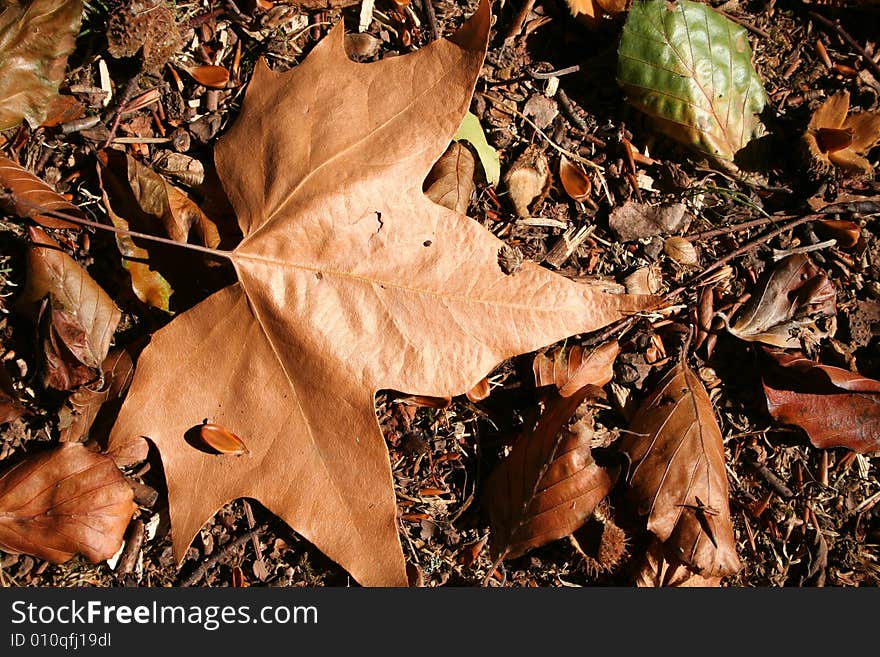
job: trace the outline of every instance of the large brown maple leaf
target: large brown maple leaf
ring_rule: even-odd
[[[374,394],[383,387],[432,396],[463,394],[501,361],[577,333],[593,330],[643,306],[645,299],[606,294],[600,287],[578,284],[529,262],[513,275],[504,275],[497,262],[501,242],[473,220],[435,204],[422,194],[422,183],[465,115],[488,42],[489,10],[485,0],[473,18],[450,39],[439,40],[414,53],[369,64],[353,63],[344,54],[342,25],[336,26],[299,67],[279,75],[259,64],[247,92],[241,116],[216,149],[217,168],[237,212],[244,239],[230,255],[240,282],[216,293],[157,332],[139,360],[133,384],[111,436],[110,451],[117,451],[135,436],[147,436],[158,446],[167,478],[175,555],[180,559],[197,531],[224,503],[238,497],[254,497],[345,568],[363,585],[406,585],[405,563],[396,528],[395,500],[389,458],[374,411]],[[192,447],[184,435],[206,419],[240,435],[250,452],[242,457],[210,455]]]

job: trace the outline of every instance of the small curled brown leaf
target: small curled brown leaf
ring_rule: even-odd
[[[39,178],[9,158],[0,156],[0,209],[23,218],[30,218],[40,225],[51,228],[78,228],[76,224],[44,214],[50,211],[68,214],[80,218],[84,218],[80,210]]]
[[[602,344],[587,352],[579,344],[567,349],[558,349],[550,355],[538,354],[533,361],[533,370],[536,388],[555,384],[561,396],[568,397],[576,393],[586,385],[601,387],[608,383],[613,378],[613,364],[620,350],[619,345],[615,340]]]

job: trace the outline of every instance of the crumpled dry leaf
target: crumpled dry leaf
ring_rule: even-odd
[[[647,115],[662,132],[682,143],[704,153],[726,168],[731,168],[736,154],[754,138],[764,133],[758,116],[766,103],[766,94],[751,61],[752,54],[745,28],[734,23],[704,3],[687,0],[640,0],[634,3],[627,17],[619,49],[617,80],[626,93],[628,102]]]
[[[862,453],[880,450],[880,382],[851,371],[821,364],[806,358],[799,352],[789,354],[765,349],[762,364],[763,386],[769,413],[778,422],[799,427],[807,433],[813,445],[819,448],[844,447]]]
[[[737,315],[733,325],[727,328],[731,333],[743,340],[760,342],[783,348],[797,348],[801,346],[801,336],[808,334],[814,339],[821,337],[824,333],[815,323],[816,318],[833,316],[836,312],[836,289],[824,273],[804,254],[792,254],[779,261],[770,272],[766,272],[759,282],[757,290]]]
[[[662,587],[720,587],[721,577],[715,576],[703,576],[694,572],[683,563],[668,555],[661,541],[652,538],[646,550],[645,555],[639,570],[636,575],[635,586],[653,588]]]
[[[71,442],[82,441],[88,434],[104,404],[120,397],[130,382],[134,371],[134,366],[130,354],[124,349],[116,349],[109,354],[101,365],[101,376],[98,381],[87,384],[74,391],[67,400],[60,414],[61,433],[59,438],[61,442]]]
[[[678,203],[667,205],[653,206],[632,201],[627,201],[621,206],[614,208],[609,217],[609,228],[623,241],[631,241],[671,233],[685,233],[693,218],[684,204]]]
[[[57,389],[68,390],[92,380],[107,355],[113,335],[121,317],[121,312],[102,288],[69,256],[60,249],[59,245],[40,229],[30,228],[29,233],[32,244],[28,254],[28,279],[19,302],[21,309],[33,318],[41,318],[46,369],[44,383]],[[48,297],[48,302],[44,305],[42,301]]]
[[[49,451],[29,456],[0,475],[0,548],[9,552],[30,554],[54,563],[64,563],[78,553],[95,563],[111,557],[121,545],[125,529],[136,508],[132,490],[111,459],[88,449],[77,443],[69,443]]]
[[[518,273],[506,276],[496,263],[501,242],[476,222],[437,205],[422,194],[422,183],[466,112],[486,48],[489,20],[488,2],[483,2],[474,17],[452,38],[438,40],[411,54],[367,64],[352,63],[344,53],[341,23],[298,66],[284,74],[272,73],[260,62],[247,91],[241,116],[220,142],[214,157],[246,237],[230,255],[240,282],[218,292],[156,333],[139,359],[134,381],[111,436],[111,450],[137,436],[148,436],[159,448],[167,478],[174,551],[179,560],[202,524],[227,501],[245,495],[259,500],[365,585],[407,585],[404,558],[398,535],[390,462],[374,410],[374,394],[381,388],[439,397],[466,392],[504,358],[544,346],[574,333],[592,330],[648,303],[648,299],[609,295],[526,262]],[[181,437],[206,417],[246,440],[251,454],[232,459],[208,455],[187,445]]]
[[[73,51],[80,24],[83,5],[82,0],[34,0],[20,3],[14,2],[4,3],[0,17],[0,124],[0,131],[17,126],[24,118],[33,129],[43,123],[50,103],[57,94],[58,88],[64,77],[68,55]]]
[[[880,140],[880,113],[868,112],[849,114],[849,91],[841,91],[827,99],[813,114],[803,137],[812,170],[825,173],[836,165],[851,174],[871,175],[873,171],[871,164],[862,156]]]
[[[80,218],[85,218],[81,211],[39,178],[10,159],[0,156],[0,209],[11,214],[32,219],[40,225],[51,228],[80,228],[76,224],[44,214],[47,211],[60,212]]]
[[[493,554],[500,558],[513,559],[530,550],[570,534],[583,524],[610,490],[616,477],[597,464],[591,454],[592,418],[583,417],[570,428],[565,427],[582,401],[590,394],[592,386],[588,385],[569,397],[554,395],[546,402],[545,409],[532,430],[524,432],[515,442],[509,455],[495,468],[486,484],[486,497],[491,527],[491,543]]]
[[[430,199],[446,208],[462,214],[466,213],[471,195],[474,190],[474,182],[475,160],[467,147],[455,141],[434,165],[424,183],[424,193]]]
[[[557,349],[551,354],[538,354],[533,361],[533,370],[536,387],[556,385],[560,395],[568,398],[589,384],[600,388],[613,379],[613,364],[620,350],[619,343],[613,339],[587,352],[578,344],[567,349],[563,348]]]
[[[627,479],[629,485],[628,496],[636,504],[639,514],[647,516],[647,528],[663,542],[667,554],[685,563],[697,573],[708,577],[732,574],[740,568],[730,516],[723,441],[708,394],[699,379],[682,360],[670,370],[640,407],[620,443],[620,449],[628,455],[631,463]]]

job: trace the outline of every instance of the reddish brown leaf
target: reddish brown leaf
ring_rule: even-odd
[[[0,362],[0,424],[10,422],[22,416],[26,411],[25,407],[21,404],[16,394],[11,380],[4,366]]]
[[[0,156],[0,209],[18,216],[32,219],[43,226],[51,228],[78,228],[76,224],[46,215],[46,211],[60,212],[84,219],[82,212],[40,179],[10,159]]]
[[[491,527],[491,542],[494,554],[506,559],[515,558],[532,549],[568,535],[581,526],[611,489],[615,479],[605,469],[596,464],[591,455],[592,430],[585,417],[570,428],[566,427],[572,415],[589,392],[589,387],[585,387],[568,398],[555,395],[548,401],[544,412],[532,430],[526,432],[518,438],[507,458],[498,465],[487,482],[486,495]]]
[[[463,394],[504,359],[607,324],[650,300],[608,294],[597,286],[579,284],[531,263],[506,276],[497,263],[502,242],[475,221],[437,205],[422,193],[423,181],[461,123],[469,105],[486,46],[490,21],[487,1],[452,39],[438,39],[410,54],[364,65],[346,57],[341,22],[299,65],[281,75],[258,63],[237,122],[221,139],[214,154],[218,170],[237,213],[245,239],[229,254],[239,280],[178,317],[155,335],[139,359],[134,381],[110,440],[115,446],[145,435],[158,446],[167,478],[175,555],[181,559],[200,526],[227,501],[242,496],[257,498],[364,584],[403,585],[407,583],[388,453],[374,412],[374,394],[382,388],[438,397]],[[181,437],[205,418],[232,429],[246,442],[251,453],[235,459],[218,458],[191,448]]]
[[[61,124],[81,118],[85,115],[85,108],[74,96],[57,94],[50,101],[47,111],[46,117],[41,126],[47,128],[57,127]]]
[[[639,515],[647,516],[647,528],[664,543],[666,553],[675,557],[703,576],[722,576],[736,572],[740,567],[730,516],[723,441],[708,394],[697,376],[681,361],[674,366],[640,407],[630,425],[630,431],[620,440],[620,447],[630,458],[628,497],[636,504]]]
[[[777,422],[800,427],[807,433],[813,445],[820,448],[841,446],[863,453],[880,450],[880,381],[867,378],[857,373],[811,361],[798,352],[793,354],[765,350],[762,369],[763,385],[769,412]]]
[[[101,454],[95,453],[76,443],[69,443],[50,451],[30,456],[0,475],[0,547],[5,551],[30,554],[55,563],[63,563],[79,552],[94,563],[111,557],[121,545],[125,529],[136,507],[132,490],[111,459]]]
[[[131,357],[125,349],[117,349],[110,353],[101,365],[101,376],[98,381],[85,385],[73,392],[67,401],[62,413],[60,440],[64,442],[82,441],[88,434],[102,406],[107,402],[119,398],[130,383],[134,368]]]
[[[640,568],[636,575],[635,586],[652,588],[661,587],[720,587],[721,576],[704,576],[697,574],[680,561],[668,555],[662,542],[656,539],[652,539],[647,548]]]
[[[834,315],[836,311],[836,289],[824,273],[820,270],[804,254],[793,254],[779,261],[772,270],[763,276],[756,291],[737,316],[734,323],[729,329],[732,334],[746,341],[757,341],[783,348],[796,348],[800,346],[801,336],[808,331],[815,337],[821,336],[821,332],[814,322],[816,318]]]
[[[475,161],[473,156],[466,146],[458,142],[453,142],[444,154],[434,165],[425,181],[424,188],[426,196],[435,202],[449,209],[462,214],[466,213],[471,195],[474,189],[474,181]]]
[[[536,388],[555,384],[561,396],[566,397],[573,395],[586,385],[601,387],[608,383],[613,378],[613,366],[620,349],[617,341],[609,341],[587,352],[581,346],[575,345],[568,349],[562,348],[556,350],[550,355],[538,354],[533,361],[533,370]]]
[[[122,314],[102,288],[69,256],[61,250],[58,244],[38,228],[30,228],[30,237],[33,243],[28,254],[28,280],[19,303],[23,310],[33,317],[40,317],[46,357],[46,384],[59,389],[70,389],[93,379],[107,355],[112,337]],[[49,299],[45,306],[41,305],[44,299]]]
[[[4,2],[0,14],[0,121],[0,130],[16,127],[24,118],[34,129],[44,122],[48,107],[64,77],[68,55],[74,48],[76,36],[79,30],[83,5],[82,0],[32,0],[21,2]]]
[[[577,165],[573,163],[564,156],[560,157],[559,174],[564,190],[574,201],[581,201],[589,197],[592,186],[590,179],[582,169]]]

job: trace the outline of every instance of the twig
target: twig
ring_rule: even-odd
[[[867,52],[842,26],[839,20],[831,20],[813,11],[809,11],[809,15],[816,20],[825,26],[835,30],[839,36],[843,38],[865,61],[873,70],[876,76],[880,77],[880,66]]]
[[[514,19],[512,24],[505,37],[505,41],[510,41],[516,38],[522,29],[526,19],[533,8],[536,0],[525,0],[524,4]]]
[[[124,108],[134,95],[140,81],[142,70],[139,70],[128,82],[121,96],[119,97],[112,114],[113,118],[109,133],[101,148],[107,148],[112,142],[121,120]]]
[[[745,461],[750,467],[764,479],[773,491],[785,499],[792,498],[794,494],[790,488],[772,471],[766,466],[750,459],[746,457]]]
[[[770,34],[763,30],[748,22],[725,11],[721,11],[720,13],[730,20],[740,25],[766,39],[770,39]]]
[[[225,558],[231,553],[243,546],[249,541],[260,536],[268,531],[268,524],[262,524],[259,527],[240,536],[224,546],[221,550],[208,559],[201,563],[192,574],[180,583],[180,587],[188,587],[192,586],[201,580],[207,573],[212,568]]]
[[[559,77],[580,71],[579,65],[574,65],[561,69],[547,72],[529,71],[530,76],[535,79],[542,80],[547,80],[554,77]]]
[[[432,41],[437,40],[441,35],[441,31],[433,4],[433,0],[421,0],[421,4],[428,23],[430,39]]]
[[[557,90],[556,96],[563,113],[577,130],[581,132],[581,136],[586,140],[600,148],[604,148],[607,146],[606,142],[591,134],[585,121],[578,115],[572,102],[562,88]]]
[[[769,223],[773,223],[781,219],[791,218],[788,216],[768,216],[724,227],[684,236],[685,240],[692,242],[707,239],[718,236],[735,233],[751,228],[762,226]]]
[[[140,520],[134,520],[129,527],[125,540],[124,548],[120,557],[115,570],[117,576],[123,576],[132,572],[136,567],[143,543],[144,537],[144,523]]]

